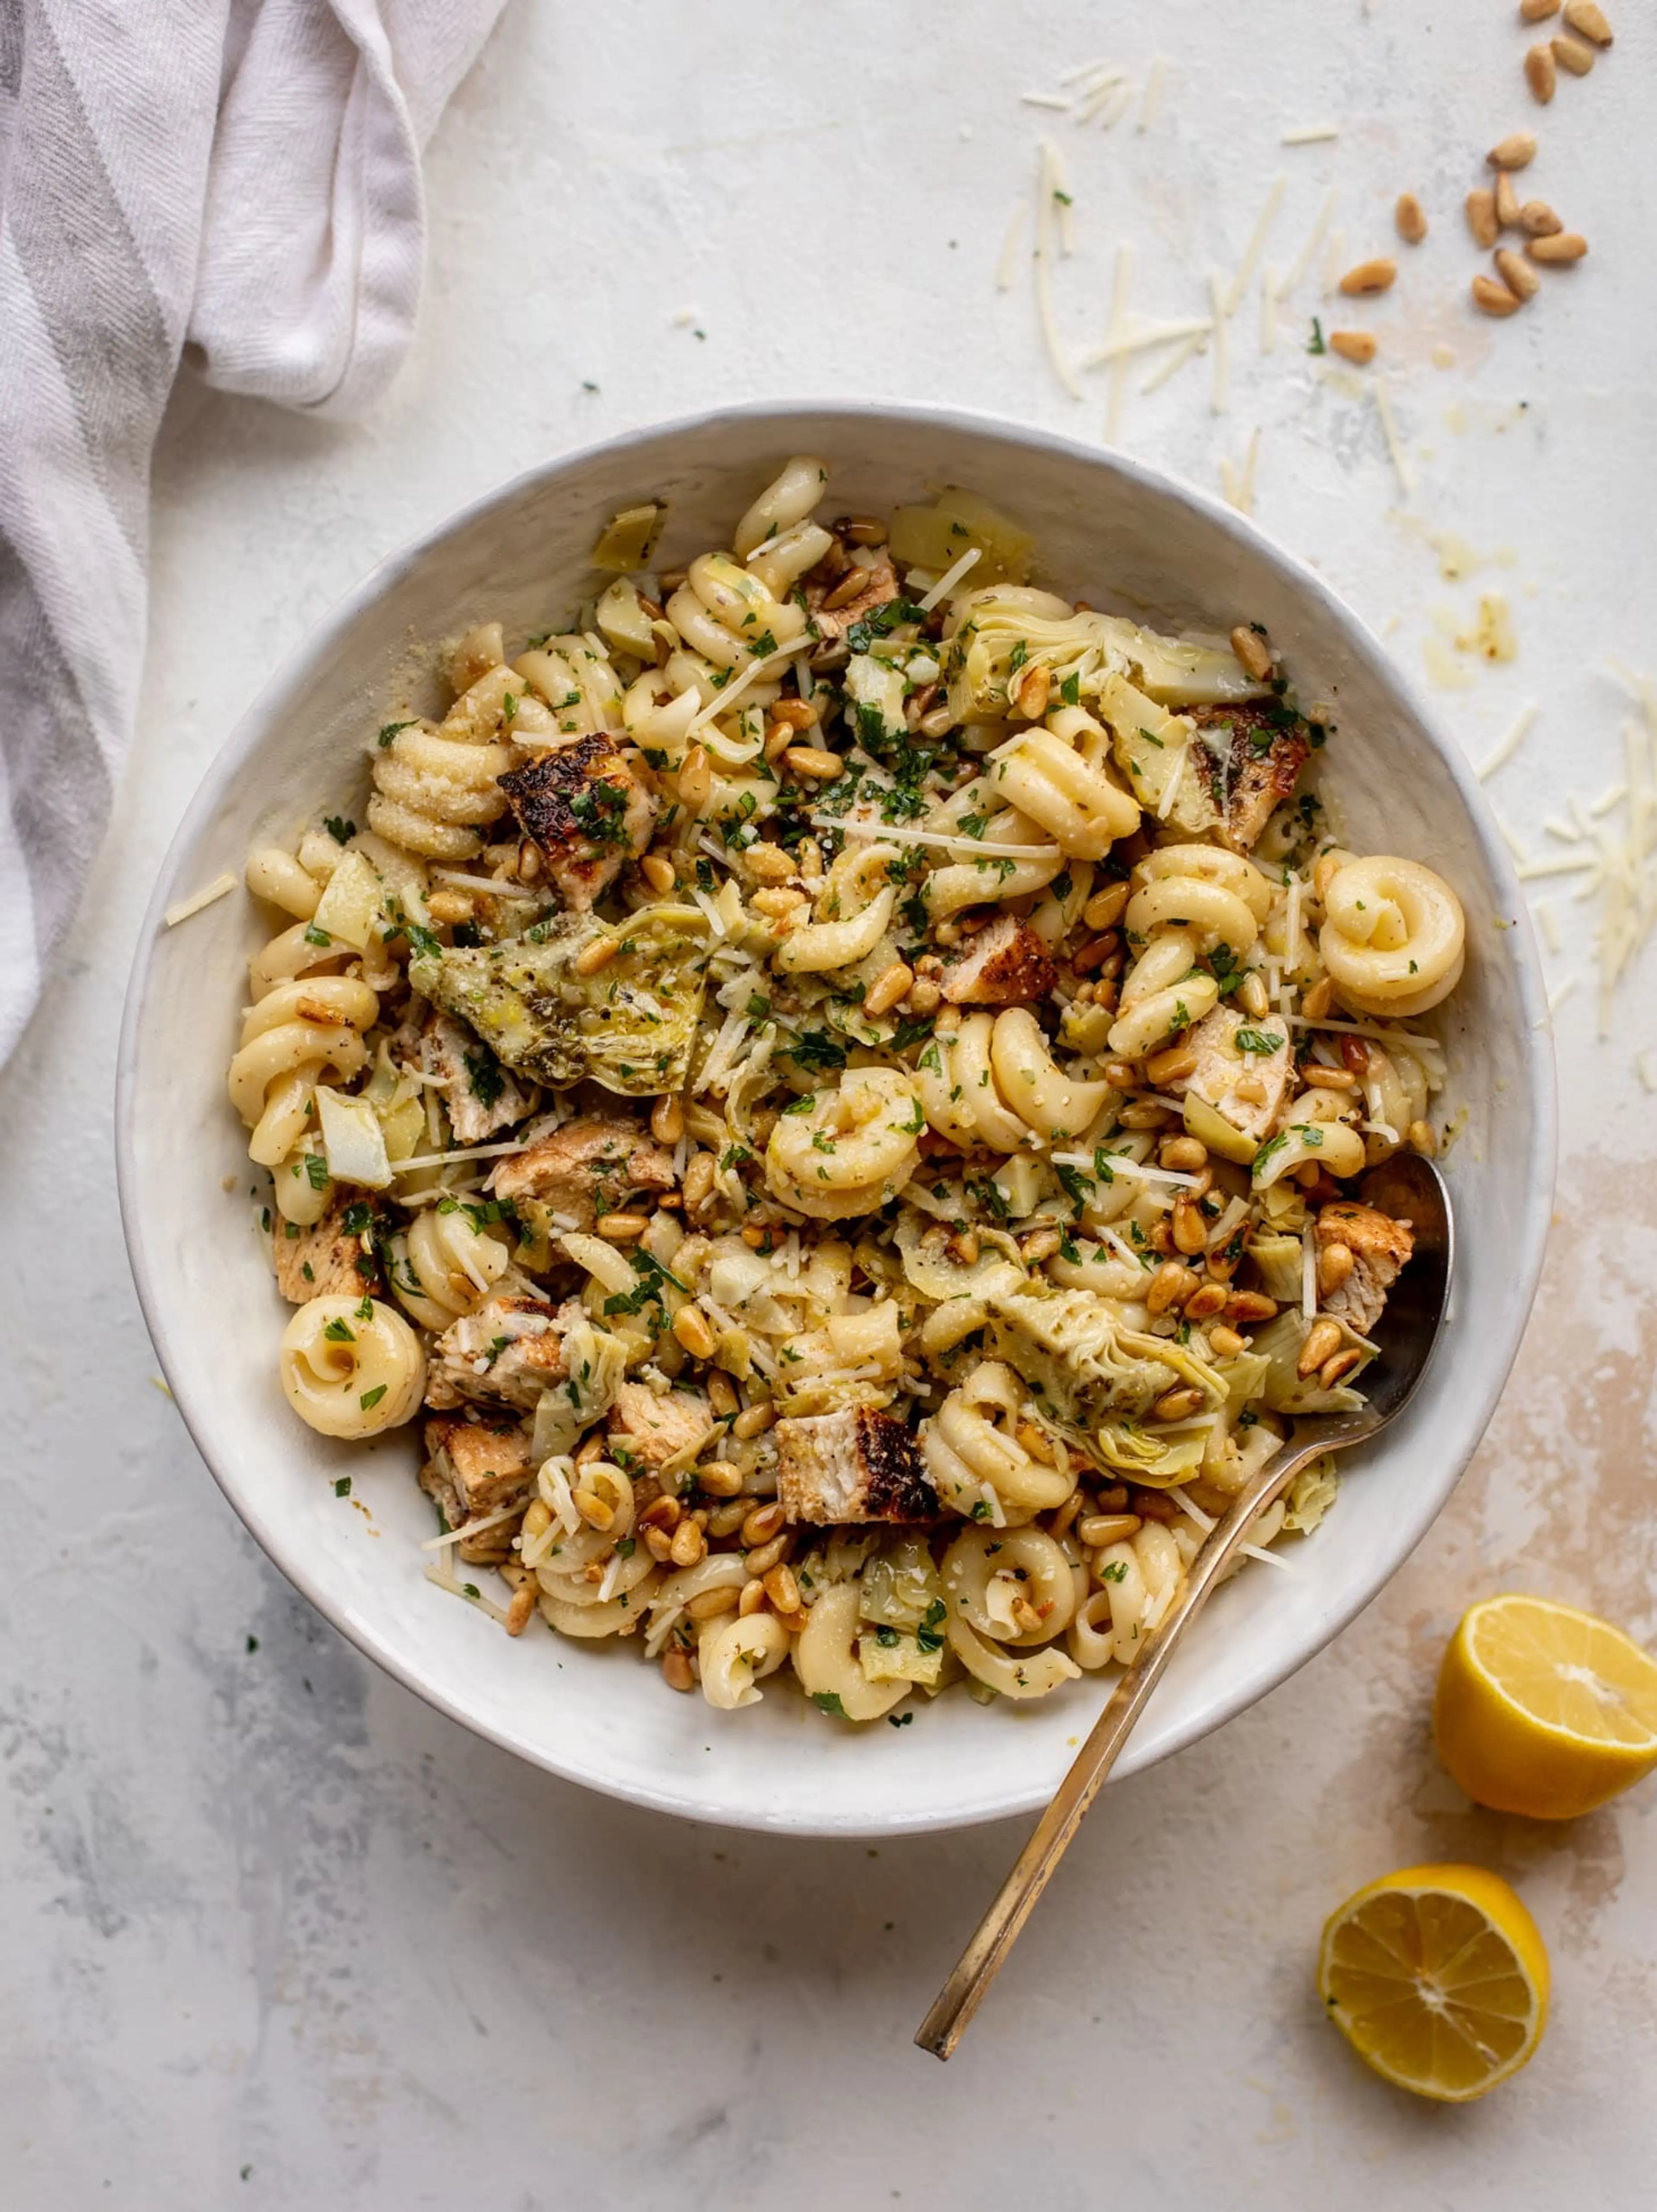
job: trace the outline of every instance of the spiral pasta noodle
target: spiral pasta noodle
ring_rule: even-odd
[[[1465,963],[1465,927],[1459,900],[1441,877],[1420,863],[1391,856],[1351,860],[1331,877],[1325,894],[1325,920],[1319,938],[1319,951],[1344,1002],[1358,1013],[1406,1018],[1418,1015],[1441,1002],[1459,982]]]
[[[403,1317],[378,1300],[323,1294],[299,1307],[283,1334],[281,1350],[281,1378],[289,1402],[308,1425],[325,1435],[348,1439],[365,1437],[408,1421],[418,1408],[425,1382],[426,1362],[419,1340]]]
[[[393,1292],[405,1310],[420,1324],[440,1333],[459,1316],[475,1310],[507,1270],[510,1258],[506,1246],[481,1231],[463,1208],[450,1200],[422,1209],[405,1232],[392,1238],[387,1248],[388,1276]]]
[[[1112,1095],[1109,1083],[1077,1079],[1062,1071],[1034,1018],[1025,1008],[1009,1008],[996,1016],[977,1012],[950,1025],[940,1024],[916,1068],[917,1088],[928,1125],[965,1147],[980,1145],[1006,1152],[1019,1149],[1033,1133],[1053,1141],[1079,1139]]]
[[[1144,947],[1123,982],[1118,1018],[1110,1031],[1111,1050],[1126,1058],[1140,1058],[1172,1034],[1194,1024],[1218,1005],[1220,981],[1197,966],[1200,957],[1222,945],[1235,960],[1252,949],[1271,903],[1270,887],[1259,870],[1242,857],[1213,847],[1183,844],[1161,848],[1137,865],[1133,878],[1134,890],[1124,919],[1130,939]]]
[[[787,1110],[778,1118],[767,1145],[765,1166],[769,1186],[783,1202],[817,1218],[833,1219],[867,1213],[888,1202],[908,1179],[918,1158],[917,1137],[925,1122],[912,1079],[893,1068],[848,1070],[835,1090],[800,1102],[805,1111]]]

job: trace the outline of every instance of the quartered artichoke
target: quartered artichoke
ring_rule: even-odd
[[[410,963],[410,981],[426,997],[470,1024],[505,1066],[548,1085],[565,1085],[587,1078],[621,1095],[649,1097],[683,1087],[702,1005],[710,946],[705,917],[693,904],[666,903],[644,908],[612,925],[588,915],[565,914],[538,925],[521,937],[487,946],[425,950]],[[576,973],[576,957],[603,936],[614,940],[616,952],[593,974]]]

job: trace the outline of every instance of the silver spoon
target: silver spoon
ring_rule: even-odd
[[[1359,1189],[1362,1200],[1413,1226],[1415,1252],[1388,1295],[1382,1353],[1366,1376],[1367,1403],[1356,1411],[1301,1419],[1288,1445],[1240,1496],[1209,1534],[1173,1605],[1149,1636],[1136,1666],[1122,1677],[1020,1856],[916,2035],[917,2045],[945,2060],[951,2055],[1113,1765],[1190,1622],[1195,1618],[1244,1543],[1257,1516],[1280,1498],[1306,1466],[1319,1455],[1370,1440],[1389,1424],[1410,1401],[1429,1363],[1445,1318],[1453,1253],[1453,1228],[1447,1190],[1430,1161],[1402,1152],[1366,1176]]]

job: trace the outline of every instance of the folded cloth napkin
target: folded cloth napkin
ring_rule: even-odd
[[[0,1063],[9,1055],[33,1009],[99,844],[133,717],[145,635],[148,481],[155,439],[180,359],[221,387],[336,416],[360,411],[385,388],[408,344],[417,304],[425,242],[419,151],[497,16],[503,0],[0,0]]]

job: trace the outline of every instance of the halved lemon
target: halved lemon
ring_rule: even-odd
[[[1622,1632],[1592,1615],[1538,1597],[1504,1594],[1472,1607],[1464,1616],[1444,1655],[1435,1697],[1433,1724],[1440,1755],[1453,1777],[1474,1801],[1493,1808],[1546,1820],[1574,1817],[1605,1802],[1657,1766],[1657,1661]]]
[[[1550,1972],[1543,1939],[1521,1900],[1501,1877],[1470,1865],[1442,1864],[1408,1868],[1362,1888],[1332,1915],[1323,1931],[1318,1984],[1330,2017],[1368,2064],[1393,2084],[1441,2101],[1465,2101],[1481,2095],[1522,2068],[1539,2044],[1547,2015]]]

